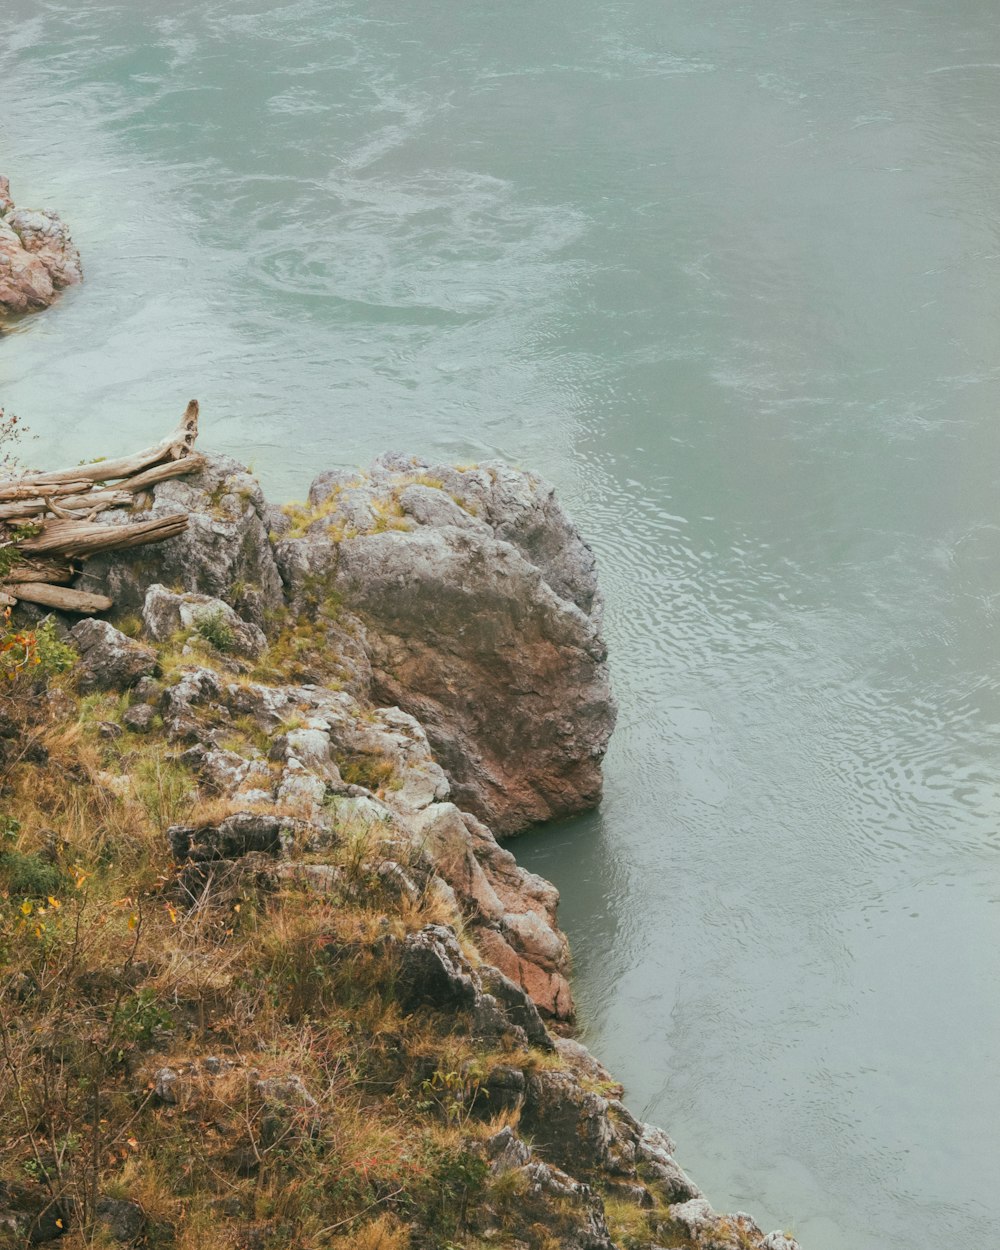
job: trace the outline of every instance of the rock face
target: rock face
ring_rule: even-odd
[[[309,498],[317,517],[301,537],[286,538],[277,544],[278,562],[294,596],[305,574],[328,581],[365,622],[376,694],[417,716],[451,782],[455,799],[503,837],[545,820],[588,810],[601,799],[601,762],[614,724],[615,708],[609,685],[594,558],[543,480],[498,463],[462,470],[389,455],[377,461],[366,476],[327,472],[314,481]]]
[[[155,486],[150,516],[183,510],[191,517],[186,534],[135,554],[98,556],[88,561],[77,588],[110,596],[121,612],[142,611],[150,585],[158,584],[176,597],[179,592],[211,596],[236,610],[228,629],[240,632],[237,618],[267,632],[285,609],[322,631],[325,651],[343,657],[337,680],[354,694],[397,707],[417,718],[450,782],[453,799],[503,837],[536,823],[588,810],[601,799],[601,763],[616,717],[609,684],[594,558],[544,480],[497,463],[462,470],[389,456],[378,460],[367,475],[333,472],[316,478],[297,533],[283,514],[267,504],[256,481],[234,461],[217,457],[197,473]],[[119,510],[101,514],[104,524],[122,524],[131,515]],[[259,655],[260,638],[237,653]]]
[[[72,639],[80,654],[77,670],[79,688],[84,691],[128,688],[154,673],[158,662],[156,653],[153,649],[126,636],[105,621],[85,618],[70,631]]]
[[[17,209],[11,197],[8,179],[0,176],[0,312],[21,313],[47,307],[60,289],[82,281],[80,256],[66,226],[53,210]]]
[[[150,636],[159,641],[184,630],[199,634],[221,651],[252,658],[259,657],[266,649],[267,641],[263,631],[253,623],[245,621],[227,604],[216,598],[191,592],[176,594],[159,584],[153,584],[147,591],[143,605],[142,618]]]
[[[518,986],[547,1018],[569,1022],[575,1012],[568,981],[569,947],[557,924],[558,892],[550,883],[520,868],[487,827],[450,801],[450,786],[418,721],[398,708],[365,707],[350,693],[317,686],[270,685],[246,680],[230,680],[193,663],[155,693],[169,738],[192,745],[182,758],[199,774],[203,791],[255,809],[228,817],[216,827],[174,828],[170,832],[173,855],[178,862],[231,864],[254,851],[277,855],[286,847],[326,846],[349,830],[373,839],[371,868],[406,889],[394,860],[414,861],[421,887],[438,893],[460,912],[502,984]],[[240,716],[250,719],[266,737],[266,757],[246,758],[214,746],[215,732]],[[136,723],[130,712],[149,705],[137,704],[123,719],[130,729],[144,732],[149,716]],[[491,982],[485,992],[504,997]]]
[[[273,514],[256,480],[234,460],[219,456],[191,475],[156,485],[151,509],[142,516],[151,518],[180,511],[189,513],[187,532],[176,538],[143,548],[123,559],[117,552],[90,558],[77,587],[110,596],[120,612],[141,612],[148,588],[156,582],[175,591],[193,592],[224,600],[244,619],[261,628],[283,604],[282,584],[269,538]],[[134,518],[124,510],[112,510],[99,517],[106,524],[123,524]]]
[[[346,970],[368,959],[378,984],[391,986],[398,1015],[422,1039],[437,1023],[478,1048],[446,1075],[448,1121],[477,1125],[462,1147],[493,1177],[503,1176],[518,1224],[511,1247],[557,1244],[567,1250],[798,1250],[794,1240],[762,1232],[749,1216],[716,1214],[674,1158],[675,1145],[663,1131],[638,1121],[621,1102],[622,1088],[581,1044],[560,1036],[573,1021],[568,945],[557,924],[558,893],[550,883],[521,869],[493,835],[593,805],[600,796],[600,762],[614,723],[592,556],[543,481],[498,465],[458,470],[385,457],[368,475],[324,474],[298,518],[275,514],[239,465],[217,460],[189,479],[163,483],[153,491],[153,511],[187,507],[194,519],[187,535],[149,551],[92,561],[83,584],[110,592],[121,607],[139,609],[149,637],[174,640],[178,632],[215,633],[213,653],[187,644],[154,681],[157,653],[98,621],[74,629],[86,682],[133,690],[122,723],[132,733],[163,732],[197,782],[201,819],[163,830],[177,871],[169,890],[179,910],[232,917],[246,896],[295,889],[314,895],[330,916],[359,902],[377,923],[318,936],[309,956]],[[180,1112],[208,1107],[218,1081],[236,1081],[265,1150],[321,1138],[328,1109],[293,1072],[268,1077],[215,1055],[164,1067],[163,1056],[145,1084],[159,1104]],[[342,683],[297,672],[288,632],[348,651]],[[144,1236],[143,1213],[131,1203],[107,1200],[97,1213],[109,1237],[126,1243]],[[22,1235],[43,1217],[0,1181],[0,1222]],[[498,1238],[497,1208],[469,1211],[470,1227],[484,1243]],[[631,1207],[636,1236],[619,1237],[613,1203]],[[240,1176],[254,1176],[261,1157],[235,1154]],[[433,1094],[435,1069],[420,1068],[417,1095]]]

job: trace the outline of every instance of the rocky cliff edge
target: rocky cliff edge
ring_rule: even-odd
[[[6,1104],[30,1180],[0,1180],[0,1233],[38,1243],[74,1226],[119,1244],[200,1245],[196,1210],[219,1246],[505,1247],[509,1250],[795,1249],[783,1233],[765,1235],[748,1215],[718,1216],[677,1163],[668,1135],[633,1118],[609,1072],[566,1032],[573,1019],[567,943],[557,924],[555,887],[522,869],[493,835],[593,805],[600,796],[600,761],[614,723],[593,558],[544,482],[501,465],[457,469],[385,456],[366,474],[321,474],[303,508],[272,509],[248,473],[228,460],[157,487],[149,507],[190,512],[187,534],[134,556],[95,557],[82,580],[116,599],[117,621],[82,620],[70,634],[79,658],[66,678],[21,714],[0,722],[0,757],[11,813],[0,876],[24,950],[0,988],[6,1069],[19,1093]],[[58,1023],[40,988],[60,965]],[[122,934],[109,956],[106,937],[88,946],[89,928]],[[172,1204],[161,1191],[165,1172],[180,1192]],[[53,1091],[44,1116],[33,1091]],[[80,1094],[64,1077],[80,1066]]]

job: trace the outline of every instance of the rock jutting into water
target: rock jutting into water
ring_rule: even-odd
[[[614,725],[615,707],[609,684],[594,557],[543,480],[498,463],[460,469],[397,456],[382,456],[365,474],[331,470],[313,482],[306,507],[281,511],[267,505],[256,483],[235,464],[220,459],[197,475],[156,487],[150,518],[182,509],[191,514],[187,534],[146,558],[142,575],[223,597],[236,587],[236,608],[257,624],[286,601],[296,615],[332,595],[355,622],[354,636],[363,639],[363,669],[375,696],[418,717],[462,807],[488,823],[502,837],[533,824],[589,810],[601,800],[601,763]],[[140,608],[143,592],[131,567],[111,558],[91,561],[82,587],[111,596],[119,607]]]
[[[407,1115],[416,1115],[407,1080],[457,1126],[481,1196],[460,1217],[469,1236],[527,1250],[556,1242],[567,1250],[657,1250],[664,1245],[704,1250],[796,1250],[794,1241],[762,1231],[748,1215],[719,1216],[677,1163],[669,1136],[633,1117],[621,1101],[622,1087],[568,1032],[573,1020],[568,944],[556,921],[558,894],[553,885],[522,869],[495,836],[599,801],[600,763],[614,723],[593,557],[544,481],[498,464],[463,470],[386,456],[367,474],[323,473],[304,508],[273,509],[247,470],[221,457],[154,486],[149,518],[184,511],[185,531],[154,547],[96,554],[87,561],[78,585],[114,600],[117,623],[89,620],[75,626],[76,689],[91,700],[105,691],[121,720],[100,721],[99,732],[132,768],[145,743],[159,742],[195,780],[197,797],[187,819],[158,829],[173,863],[168,909],[177,917],[233,916],[251,898],[313,899],[333,916],[374,906],[382,915],[321,939],[310,956],[343,977],[371,977],[395,1006],[388,1089],[401,1083]],[[167,1040],[151,1038],[144,1077],[152,1106],[202,1115],[215,1087],[243,1089],[257,1163],[233,1151],[234,1166],[253,1169],[275,1142],[287,1153],[324,1137],[333,1105],[294,1071],[263,1077],[241,1053],[171,1056]],[[25,1194],[0,1187],[13,1227],[37,1219]],[[128,779],[104,771],[96,777],[109,796],[129,787]],[[453,1072],[449,1048],[459,1043],[475,1053]],[[102,524],[127,524],[127,510],[107,509]],[[438,1245],[430,1228],[413,1244]]]
[[[0,313],[23,313],[47,307],[52,302],[59,290],[82,281],[80,254],[71,237],[68,228],[56,212],[50,209],[37,210],[17,208],[11,196],[8,178],[0,176]]]

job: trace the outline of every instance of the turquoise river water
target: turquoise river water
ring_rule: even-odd
[[[163,434],[193,394],[203,402],[204,445],[251,460],[274,498],[301,497],[319,467],[364,463],[385,447],[468,461],[500,456],[552,478],[600,556],[621,721],[607,761],[607,801],[594,816],[521,839],[518,855],[561,886],[587,1040],[627,1083],[631,1106],[676,1135],[681,1160],[720,1208],[748,1208],[768,1227],[792,1227],[806,1250],[919,1250],[1000,1244],[998,633],[1000,626],[1000,20],[984,0],[509,0],[502,4],[382,0],[5,0],[0,18],[0,163],[20,203],[56,206],[70,222],[85,259],[86,284],[0,339],[0,401],[34,427],[33,459],[50,463],[124,451]]]

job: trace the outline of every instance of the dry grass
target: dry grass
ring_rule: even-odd
[[[442,894],[431,889],[414,898],[387,889],[373,868],[389,856],[413,872],[389,824],[335,813],[335,845],[302,860],[338,868],[326,893],[268,875],[268,857],[246,857],[247,872],[185,907],[164,831],[172,823],[216,823],[243,805],[198,795],[194,779],[159,733],[104,738],[100,723],[118,719],[126,702],[117,696],[76,698],[68,681],[58,699],[24,707],[25,727],[48,761],[17,760],[3,772],[0,880],[0,1178],[33,1182],[71,1200],[79,1218],[63,1245],[93,1248],[104,1235],[91,1218],[98,1193],[137,1201],[147,1214],[149,1250],[242,1247],[252,1229],[265,1246],[301,1250],[351,1246],[371,1250],[481,1245],[468,1226],[477,1203],[491,1201],[500,1227],[518,1218],[518,1180],[490,1180],[476,1143],[517,1118],[510,1110],[482,1123],[466,1114],[463,1101],[500,1061],[530,1068],[555,1063],[551,1056],[478,1043],[461,1013],[403,1012],[395,993],[395,943],[429,923],[452,924],[470,955],[471,941]],[[317,1106],[276,1112],[261,1095],[260,1080],[298,1075]],[[230,725],[233,746],[263,751],[268,741],[252,720]],[[180,1073],[175,1104],[154,1097],[155,1072],[167,1064]],[[528,1238],[534,1250],[552,1236],[544,1230]],[[220,1059],[218,1073],[205,1070],[206,1055]]]

